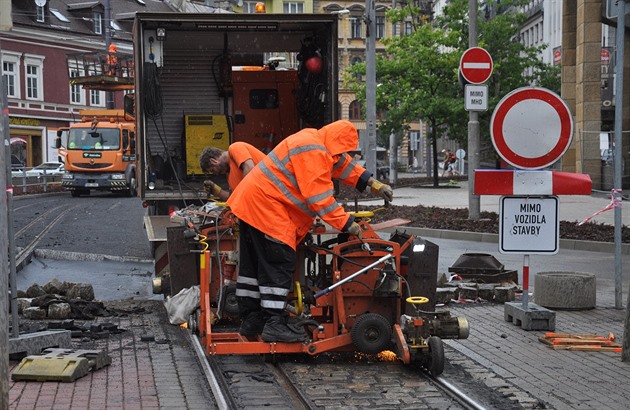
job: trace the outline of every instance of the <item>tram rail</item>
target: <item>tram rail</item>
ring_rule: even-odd
[[[257,378],[263,380],[262,385],[265,386],[269,384],[269,375],[273,375],[273,381],[283,394],[272,398],[266,397],[260,400],[272,400],[271,406],[278,408],[303,409],[311,410],[323,408],[305,391],[304,387],[294,381],[291,372],[294,366],[291,362],[276,361],[274,357],[248,356],[244,360],[244,356],[206,356],[198,337],[189,332],[191,343],[195,350],[206,375],[207,382],[212,391],[219,409],[236,409],[244,407],[241,403],[245,402],[252,406],[256,406],[247,395],[256,394],[250,390],[256,390],[255,384],[248,383],[246,388],[228,380],[226,374],[234,373],[234,365],[226,364],[225,360],[229,357],[233,360],[242,361],[238,366],[245,367],[258,366],[258,369],[264,369],[265,375],[258,375]],[[425,381],[439,391],[444,400],[451,401],[455,407],[467,410],[483,410],[487,408],[450,381],[445,376],[434,377],[426,370],[411,373]],[[400,378],[408,377],[408,372],[403,372],[404,366],[401,365]],[[362,407],[358,400],[352,407]],[[260,401],[259,406],[268,405]],[[282,398],[283,402],[279,402],[278,396]],[[342,407],[345,405],[340,403],[337,407]],[[339,366],[345,366],[340,362]],[[352,400],[351,396],[346,400]]]

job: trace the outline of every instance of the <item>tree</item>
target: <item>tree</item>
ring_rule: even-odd
[[[380,135],[400,134],[408,129],[408,123],[421,119],[429,126],[428,136],[432,147],[434,186],[438,186],[438,160],[436,142],[439,137],[448,135],[450,139],[466,142],[468,116],[464,110],[463,87],[458,76],[459,59],[468,46],[468,0],[451,0],[443,10],[443,14],[430,23],[426,17],[426,11],[411,3],[403,3],[401,8],[391,9],[386,16],[393,23],[412,20],[412,32],[403,36],[383,39],[387,53],[377,56],[376,71],[377,75],[376,110],[387,114],[379,124]],[[525,17],[513,7],[524,2],[520,0],[502,0],[500,10],[496,1],[484,2],[484,10],[477,15],[486,17],[478,22],[479,46],[488,50],[493,57],[494,67],[493,75],[489,81],[489,110],[479,116],[481,130],[487,130],[493,109],[504,95],[517,88],[534,84],[559,92],[559,70],[541,62],[538,57],[541,47],[525,47],[520,41],[518,34]],[[361,63],[348,68],[346,80],[361,100],[365,102],[365,84],[356,79],[365,72],[365,64]],[[484,137],[489,138],[489,132],[481,132]]]

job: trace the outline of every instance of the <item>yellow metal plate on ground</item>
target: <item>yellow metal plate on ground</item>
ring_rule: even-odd
[[[12,380],[52,381],[71,382],[88,374],[91,366],[88,359],[79,357],[61,357],[39,356],[28,356],[21,361],[12,374]]]

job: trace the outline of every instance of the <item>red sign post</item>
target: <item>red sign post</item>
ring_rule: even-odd
[[[460,60],[460,71],[463,77],[468,83],[475,84],[481,84],[488,80],[493,70],[493,62],[491,56],[485,49],[478,47],[473,47],[466,50],[463,54]]]

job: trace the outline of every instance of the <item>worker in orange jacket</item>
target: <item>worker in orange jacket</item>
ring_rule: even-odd
[[[252,145],[244,142],[235,142],[230,145],[227,151],[214,147],[206,147],[202,152],[199,159],[201,168],[204,172],[216,175],[227,175],[227,183],[232,192],[241,181],[266,155],[262,152]],[[221,186],[210,180],[204,180],[204,186],[207,192],[225,202],[231,193],[221,187]]]
[[[111,76],[117,75],[116,74],[117,67],[118,61],[117,52],[117,48],[115,44],[112,43],[109,45],[107,59],[108,67],[107,74]]]
[[[376,180],[346,153],[356,149],[358,142],[358,131],[349,121],[341,120],[319,129],[304,129],[286,138],[245,177],[228,199],[228,204],[240,221],[240,262],[236,293],[242,323],[239,332],[245,336],[254,336],[261,333],[265,342],[302,342],[308,338],[304,329],[289,323],[285,307],[296,264],[296,248],[308,233],[317,216],[334,228],[360,237],[361,229],[352,215],[344,211],[333,196],[334,188],[332,179],[336,178],[347,185],[354,186],[361,192],[369,185],[372,191],[391,201],[393,194],[392,188]]]

